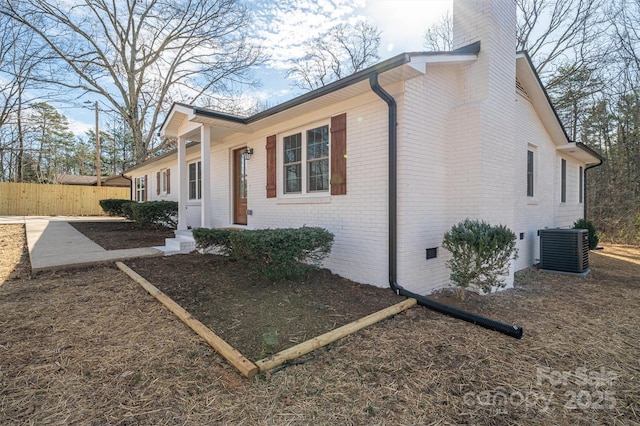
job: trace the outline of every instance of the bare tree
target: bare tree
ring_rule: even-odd
[[[527,50],[533,61],[539,74],[546,76],[548,68],[552,65],[572,61],[583,61],[587,58],[600,58],[602,54],[599,43],[606,32],[606,20],[602,12],[602,0],[516,0],[518,17],[517,34],[517,50]],[[451,50],[453,37],[453,20],[451,15],[448,13],[426,31],[423,45],[430,50]],[[549,70],[548,74],[553,74],[553,70]]]
[[[22,181],[22,175],[24,152],[24,136],[22,132],[22,119],[23,111],[29,102],[27,93],[29,89],[34,89],[32,77],[37,67],[45,64],[48,59],[46,55],[46,50],[34,40],[34,35],[29,29],[22,27],[4,15],[0,15],[0,27],[4,29],[0,34],[0,88],[0,152],[1,178],[9,180]]]
[[[446,14],[441,17],[439,21],[425,31],[423,46],[430,51],[449,51],[453,50],[453,19],[451,14],[447,10]]]
[[[618,74],[624,85],[628,87],[640,88],[640,0],[619,0],[610,6],[608,13],[613,29],[613,44],[615,47],[614,53],[618,56],[619,72]]]
[[[606,21],[602,12],[602,0],[516,0],[518,11],[518,25],[517,30],[518,50],[526,50],[533,59],[539,74],[545,74],[550,65],[559,61],[578,57],[577,60],[582,60],[591,53],[599,53],[585,50],[585,47],[594,47],[599,38],[604,35],[606,29],[604,25]]]
[[[49,75],[39,75],[41,80],[68,88],[98,95],[126,121],[132,132],[138,161],[144,159],[152,145],[161,114],[172,101],[197,102],[231,94],[238,84],[251,83],[247,70],[262,59],[260,49],[252,45],[245,31],[249,23],[249,12],[236,0],[83,0],[72,2],[63,2],[39,0],[4,0],[0,12],[37,34],[55,53],[58,59],[55,67]]]
[[[287,73],[287,77],[293,78],[294,84],[298,87],[305,90],[312,90],[323,86],[333,81],[364,69],[379,59],[378,50],[380,42],[380,31],[374,26],[364,21],[359,21],[353,25],[343,23],[335,26],[315,39],[306,51],[305,56],[295,61],[293,66]]]

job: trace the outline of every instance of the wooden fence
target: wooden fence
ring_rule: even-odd
[[[130,188],[65,185],[0,182],[0,215],[12,215],[27,216],[31,215],[44,216],[82,216],[105,215],[99,204],[99,200],[112,198],[125,199],[130,199]]]

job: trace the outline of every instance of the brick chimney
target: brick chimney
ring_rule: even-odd
[[[451,117],[451,130],[455,140],[449,156],[449,177],[456,194],[450,200],[453,214],[460,219],[468,218],[485,220],[495,225],[500,223],[513,229],[516,213],[514,192],[525,185],[525,178],[518,166],[526,154],[516,140],[515,133],[516,25],[516,0],[454,0],[453,15],[454,49],[480,40],[481,45],[477,60],[458,68],[458,103]],[[512,273],[508,282],[512,282]]]

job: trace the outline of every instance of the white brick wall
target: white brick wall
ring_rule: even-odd
[[[252,135],[237,135],[226,140],[222,144],[212,146],[212,191],[213,227],[232,226],[231,167],[231,154],[233,149],[247,145],[254,149],[254,154],[248,162],[248,209],[253,211],[248,218],[248,228],[319,226],[326,228],[335,235],[333,250],[326,264],[333,272],[350,279],[384,287],[388,285],[387,216],[387,105],[374,94],[370,93],[299,118],[291,120]],[[278,134],[278,156],[282,155],[281,134],[289,130],[300,127],[311,128],[343,112],[347,112],[347,195],[332,196],[327,193],[311,197],[291,197],[266,198],[266,136]],[[282,185],[282,169],[278,168],[277,183],[280,194]]]
[[[426,249],[441,246],[442,237],[448,224],[448,196],[452,191],[448,177],[448,151],[456,148],[450,135],[449,116],[457,97],[456,89],[455,66],[438,66],[428,67],[426,76],[405,82],[405,95],[398,99],[400,106],[398,156],[398,283],[404,287],[422,294],[447,283],[449,273],[444,264],[446,257],[441,247],[436,259],[426,260]]]
[[[536,231],[544,228],[569,227],[583,214],[583,204],[579,202],[578,188],[579,184],[579,167],[584,165],[577,162],[570,157],[561,155],[556,151],[556,147],[529,101],[518,94],[515,99],[516,116],[518,127],[516,142],[518,146],[518,174],[515,180],[516,184],[514,191],[516,202],[514,231],[518,237],[523,233],[524,239],[518,240],[519,258],[516,262],[515,269],[520,270],[539,262],[539,238]],[[534,151],[534,197],[526,197],[527,150]],[[561,174],[561,158],[567,159],[567,200],[564,204],[560,202]]]

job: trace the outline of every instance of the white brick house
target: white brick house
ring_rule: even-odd
[[[335,234],[335,244],[325,266],[338,274],[358,282],[387,287],[391,280],[421,295],[449,284],[446,252],[440,248],[434,258],[426,259],[426,249],[439,248],[445,230],[466,217],[506,225],[516,233],[520,258],[511,267],[512,273],[538,262],[537,229],[568,226],[583,216],[585,169],[602,162],[597,154],[585,146],[569,140],[525,52],[515,53],[516,2],[500,0],[455,0],[454,5],[454,52],[405,53],[253,116],[241,118],[194,106],[174,103],[161,129],[161,136],[177,138],[179,148],[173,153],[144,163],[128,171],[138,198],[179,200],[179,229],[194,227],[244,227],[249,228],[321,226]]]

